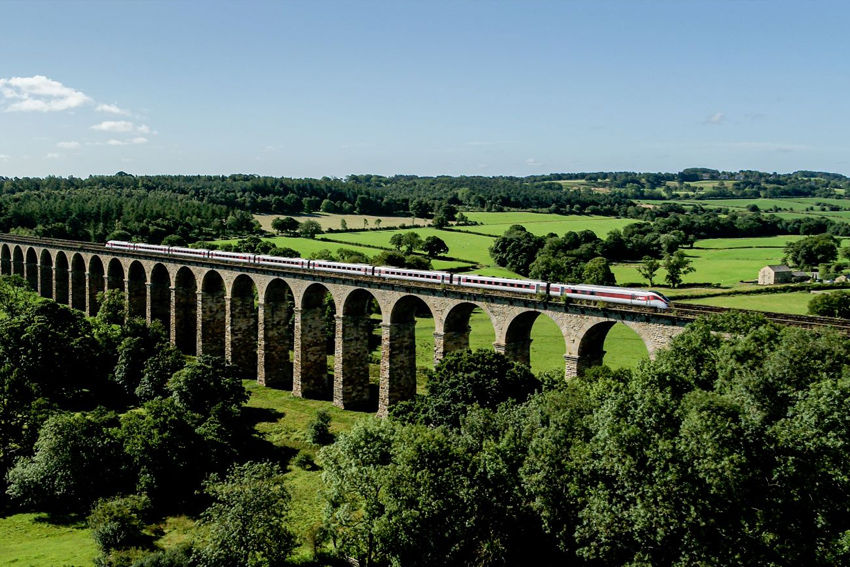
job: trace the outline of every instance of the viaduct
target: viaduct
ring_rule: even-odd
[[[392,403],[413,397],[416,388],[415,343],[415,313],[430,313],[434,322],[434,360],[469,346],[469,317],[476,307],[488,315],[495,332],[494,349],[515,361],[529,362],[532,325],[540,315],[550,317],[559,327],[565,340],[565,371],[567,378],[602,361],[604,339],[612,326],[621,321],[642,337],[651,358],[656,350],[663,347],[693,319],[651,309],[566,303],[523,294],[344,274],[326,273],[116,250],[100,245],[73,241],[0,235],[0,273],[22,275],[39,294],[94,316],[98,310],[97,293],[109,290],[123,290],[129,315],[163,323],[173,343],[186,354],[220,355],[232,362],[246,378],[256,378],[259,383],[293,390],[295,396],[333,400],[334,405],[350,409],[367,408],[370,401],[369,342],[373,329],[372,312],[380,313],[380,374],[378,390],[378,413],[384,415]],[[327,345],[327,309],[330,304],[335,313],[335,342]],[[333,374],[328,374],[327,355],[334,354]]]

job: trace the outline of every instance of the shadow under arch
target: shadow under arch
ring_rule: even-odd
[[[267,284],[259,310],[259,323],[262,333],[258,350],[258,382],[264,385],[284,389],[292,389],[293,365],[290,359],[290,352],[293,347],[293,321],[294,299],[293,293],[288,284],[278,277]]]
[[[41,251],[38,264],[39,268],[39,292],[42,297],[49,298],[53,298],[53,289],[54,267],[53,259],[48,249],[45,248]]]
[[[67,255],[62,251],[57,251],[55,258],[55,295],[54,300],[59,303],[67,305],[69,302],[69,279],[70,275]]]
[[[524,364],[530,367],[535,366],[539,371],[547,368],[535,363],[532,359],[532,351],[539,350],[535,353],[535,358],[546,352],[552,360],[552,368],[563,368],[564,360],[564,355],[567,351],[567,339],[562,330],[553,319],[544,313],[536,311],[525,311],[512,319],[507,328],[504,345],[496,345],[496,351],[501,350],[506,357],[510,360]],[[538,336],[540,343],[540,349],[532,348],[532,333]],[[553,353],[557,352],[557,356]]]
[[[147,276],[143,265],[138,260],[134,260],[130,265],[127,271],[127,305],[129,317],[146,318],[147,314],[146,303],[147,297]]]
[[[372,318],[373,313],[381,314],[380,306],[372,293],[364,289],[356,289],[347,295],[342,304],[342,315],[336,319],[336,338],[334,381],[334,404],[341,408],[362,410],[374,408],[375,400],[371,392],[370,367],[372,346],[371,341],[377,321]]]
[[[124,269],[119,259],[113,258],[107,263],[106,282],[106,286],[107,290],[117,290],[123,292],[125,291],[125,278]]]
[[[226,303],[225,298],[226,290],[223,278],[216,270],[208,270],[202,277],[200,299],[200,311],[198,315],[198,332],[199,338],[198,343],[198,354],[224,357],[226,352]]]
[[[293,395],[301,397],[320,399],[331,399],[331,394],[328,372],[328,355],[335,341],[335,321],[336,307],[329,289],[320,283],[313,283],[305,289],[295,313],[295,338],[293,372]]]
[[[93,316],[97,314],[100,306],[97,295],[105,291],[105,287],[104,268],[103,263],[98,256],[92,256],[89,261],[88,272],[87,312],[89,316]]]
[[[190,268],[184,266],[178,270],[174,280],[174,298],[173,327],[172,334],[176,347],[186,355],[196,355],[198,347],[198,339],[197,326],[198,322],[197,309],[198,300],[197,295],[197,283],[195,275]],[[161,273],[154,268],[153,277],[162,278]]]
[[[38,256],[34,248],[31,247],[27,249],[26,255],[25,278],[33,290],[38,291],[39,276],[38,263]]]
[[[243,378],[253,378],[257,377],[258,351],[258,309],[256,304],[257,292],[257,286],[251,277],[245,274],[241,274],[236,277],[231,286],[228,328],[227,356],[231,363],[235,365]]]
[[[0,248],[0,275],[12,275],[12,257],[11,250],[8,245],[4,243]]]
[[[22,248],[19,246],[15,246],[12,253],[12,274],[22,276],[20,277],[25,277],[24,254]]]
[[[81,254],[75,253],[72,257],[71,261],[70,284],[70,291],[71,295],[70,299],[72,308],[84,311],[86,310],[87,302],[86,296],[87,286],[86,282],[87,278],[87,273],[84,259]]]
[[[148,289],[147,308],[146,316],[151,322],[156,321],[160,321],[165,328],[168,334],[176,344],[176,339],[171,332],[172,323],[171,316],[172,303],[171,292],[171,279],[167,268],[162,263],[158,263],[153,266],[150,275],[150,285]],[[193,291],[193,301],[197,302]],[[197,315],[193,315],[193,322]],[[131,266],[131,276],[132,274],[132,264]],[[131,283],[131,291],[133,287]],[[177,345],[179,349],[181,345]]]

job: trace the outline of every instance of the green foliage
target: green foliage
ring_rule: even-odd
[[[821,293],[814,295],[808,304],[808,311],[810,314],[829,317],[850,318],[850,292],[846,291],[838,291],[829,293]]]
[[[447,354],[434,369],[428,372],[428,395],[419,397],[411,404],[402,405],[393,411],[395,416],[410,421],[422,422],[431,425],[444,425],[457,427],[472,405],[492,409],[507,401],[522,402],[541,386],[528,367],[510,361],[502,355],[486,349]]]
[[[538,251],[543,245],[543,239],[530,233],[520,225],[513,225],[506,231],[504,235],[496,239],[490,248],[490,254],[496,264],[522,275],[528,275],[532,264],[536,257]]]
[[[301,223],[298,229],[298,232],[301,237],[308,238],[315,238],[318,234],[322,233],[322,229],[318,222],[312,220],[308,220]]]
[[[331,418],[329,413],[325,411],[320,411],[316,413],[315,419],[308,424],[308,436],[311,442],[318,445],[328,445],[334,441],[334,437],[330,430],[330,424]]]
[[[431,235],[424,240],[422,247],[428,257],[433,258],[442,255],[449,253],[449,248],[443,240],[437,236]]]
[[[596,257],[587,262],[584,267],[582,275],[582,279],[584,283],[594,285],[616,285],[616,280],[611,270],[607,260],[603,257]]]
[[[793,266],[803,269],[810,269],[820,264],[832,262],[837,258],[838,252],[838,241],[832,234],[821,234],[820,235],[808,237],[797,241],[788,243],[785,248],[783,261]]]
[[[291,499],[289,492],[284,485],[283,472],[277,465],[270,463],[249,462],[231,468],[227,477],[223,479],[213,476],[204,485],[205,492],[214,502],[203,512],[200,526],[201,536],[195,544],[194,557],[200,567],[227,567],[237,565],[249,567],[269,567],[282,565],[295,547],[295,538],[287,524]]]
[[[291,235],[295,235],[298,231],[300,224],[298,221],[291,217],[277,217],[272,221],[271,226],[276,232]]]
[[[641,264],[637,269],[638,273],[648,281],[650,286],[654,286],[654,279],[656,274],[661,267],[661,263],[656,259],[650,256],[645,256],[642,260]]]
[[[663,261],[663,266],[667,272],[665,278],[668,284],[673,288],[678,287],[682,282],[684,275],[692,272],[696,269],[691,265],[691,260],[680,250],[666,256]]]
[[[98,501],[88,516],[88,524],[93,537],[101,552],[105,554],[117,549],[124,549],[143,544],[146,539],[144,533],[145,523],[143,519],[149,510],[150,503],[145,496],[133,495],[124,497],[116,497]]]
[[[171,394],[166,385],[174,374],[184,368],[185,360],[181,352],[171,343],[158,343],[155,353],[145,361],[140,378],[134,392],[139,401],[146,402],[161,397]]]
[[[236,368],[219,358],[207,355],[203,355],[174,374],[167,385],[176,404],[184,410],[202,416],[209,416],[219,409],[237,412],[248,396],[237,374]]]
[[[48,419],[39,432],[33,456],[20,459],[8,475],[9,483],[7,491],[11,498],[20,505],[65,513],[86,511],[97,498],[116,493],[127,486],[127,464],[117,432],[118,417],[113,413],[99,411],[87,413],[58,413]]]

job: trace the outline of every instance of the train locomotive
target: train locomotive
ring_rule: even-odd
[[[454,285],[471,288],[488,289],[580,299],[661,309],[669,309],[670,301],[661,292],[611,286],[558,283],[540,281],[490,277],[471,274],[456,274],[440,271],[420,270],[383,266],[282,257],[241,252],[233,252],[120,241],[110,241],[105,244],[107,248],[171,256],[280,267],[305,271],[328,272]]]

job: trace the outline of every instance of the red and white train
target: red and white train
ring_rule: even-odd
[[[309,271],[343,273],[372,276],[393,279],[419,281],[462,286],[472,288],[501,290],[532,294],[544,294],[555,296],[666,309],[670,307],[668,299],[660,292],[620,287],[557,283],[492,277],[468,274],[453,274],[448,272],[419,270],[391,267],[272,256],[248,253],[135,243],[120,241],[110,241],[105,245],[110,248],[165,255],[273,266]]]

